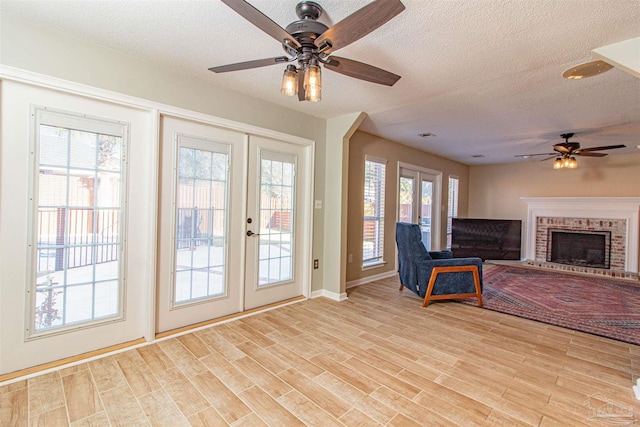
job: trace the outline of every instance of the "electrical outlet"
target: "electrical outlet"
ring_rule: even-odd
[[[349,254],[348,257],[348,263],[352,263],[353,261],[353,254]]]
[[[314,269],[318,269],[319,267],[319,260],[317,259],[316,258],[313,262],[313,267]]]

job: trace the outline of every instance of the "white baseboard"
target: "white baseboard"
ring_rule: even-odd
[[[388,272],[382,273],[376,275],[370,276],[352,281],[346,283],[346,289],[350,288],[371,282],[396,276],[398,272],[392,271]],[[343,301],[348,299],[346,292],[340,294],[322,289],[320,290],[312,291],[310,298],[325,297],[337,301]]]
[[[346,287],[347,289],[364,284],[369,283],[374,281],[396,276],[398,272],[394,271],[389,272],[381,273],[377,275],[370,276],[363,278],[354,280],[346,283]]]
[[[340,302],[348,299],[346,292],[338,294],[338,293],[321,289],[322,290],[313,291],[311,294],[311,298],[324,297]]]

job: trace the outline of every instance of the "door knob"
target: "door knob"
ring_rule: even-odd
[[[254,236],[259,236],[259,233],[255,233],[250,230],[248,231],[247,231],[246,235],[250,237],[256,235]]]

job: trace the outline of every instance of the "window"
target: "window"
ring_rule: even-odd
[[[366,157],[365,162],[364,193],[363,250],[363,267],[374,265],[383,262],[384,248],[384,214],[385,192],[385,175],[386,161],[375,160]]]
[[[35,270],[31,281],[34,291],[30,301],[33,326],[31,330],[37,333],[70,325],[122,316],[122,256],[124,237],[124,181],[127,125],[40,109],[36,109],[35,145],[33,155],[35,171],[34,175],[32,212],[34,225],[31,233]]]
[[[452,222],[452,218],[457,217],[458,213],[458,197],[459,179],[455,177],[449,177],[448,196],[448,204],[447,227],[447,248],[450,249],[451,247]]]

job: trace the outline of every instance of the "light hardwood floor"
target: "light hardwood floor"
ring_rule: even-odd
[[[398,292],[398,279],[387,279],[350,289],[348,300],[340,303],[322,298],[310,300],[170,339],[158,343],[0,387],[0,425],[89,426],[143,425],[166,426],[265,426],[367,426],[372,425],[405,426],[460,425],[527,426],[631,425],[640,421],[640,403],[634,397],[631,387],[640,373],[640,347],[543,324],[453,302],[433,303],[426,308],[408,291]]]

